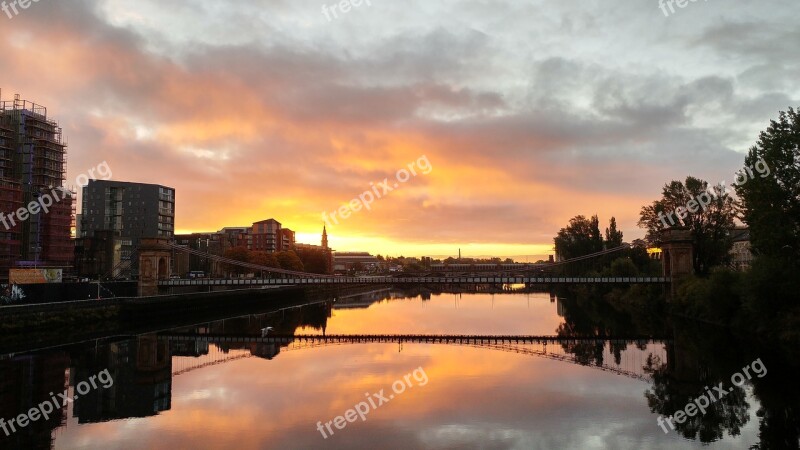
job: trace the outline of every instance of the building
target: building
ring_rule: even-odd
[[[7,281],[9,269],[16,267],[64,268],[71,271],[74,256],[71,231],[74,219],[75,193],[65,189],[66,160],[66,145],[62,138],[62,130],[55,121],[48,118],[46,107],[19,98],[17,94],[13,101],[0,101],[0,206],[3,214],[0,229],[0,281]],[[24,221],[16,211],[47,196],[53,203],[46,210],[26,209]]]
[[[117,279],[129,276],[129,269],[130,253],[132,245],[130,238],[118,236],[111,230],[100,230],[94,232],[92,237],[77,239],[75,245],[75,271],[82,277],[87,277],[95,279],[106,278]]]
[[[333,254],[334,262],[334,271],[337,273],[343,273],[353,271],[367,271],[377,269],[380,265],[380,261],[374,256],[367,252],[337,252]]]
[[[175,244],[188,249],[203,253],[210,256],[204,256],[196,254],[177,251],[173,255],[174,266],[174,272],[182,276],[186,276],[191,272],[203,272],[205,276],[216,275],[221,275],[223,272],[220,262],[211,257],[223,255],[224,233],[220,232],[216,233],[196,233],[185,235],[175,235]]]
[[[753,260],[753,256],[750,243],[750,230],[746,227],[736,227],[731,230],[730,234],[733,244],[730,253],[732,258],[731,263],[734,269],[740,271],[750,270]]]
[[[255,251],[263,251],[271,253],[286,251],[294,249],[295,243],[295,232],[287,228],[283,228],[281,223],[276,220],[271,218],[263,221],[255,222],[249,230],[248,249]]]
[[[295,232],[287,228],[281,228],[282,243],[281,248],[285,251],[291,250],[295,248],[296,242],[296,236]]]
[[[271,253],[282,251],[283,243],[283,237],[281,223],[273,219],[270,219],[253,223],[251,231],[252,238],[252,242],[249,249],[255,251],[264,251]]]
[[[175,189],[160,185],[104,180],[91,180],[83,189],[79,239],[93,238],[96,232],[111,231],[115,237],[123,238],[122,241],[130,244],[120,247],[120,261],[126,272],[123,276],[138,275],[138,259],[135,254],[141,239],[151,237],[174,238],[175,202]],[[105,267],[105,273],[111,273],[115,267]]]
[[[251,227],[227,227],[215,233],[220,241],[221,248],[220,249],[220,254],[222,254],[229,249],[237,247],[244,247],[250,249],[252,246],[252,237],[251,233],[252,229]]]

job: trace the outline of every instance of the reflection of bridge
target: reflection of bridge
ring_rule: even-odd
[[[374,284],[378,285],[395,284],[514,284],[537,285],[570,284],[662,284],[671,282],[669,278],[661,277],[535,277],[511,276],[413,277],[395,277],[378,276],[374,277],[327,277],[251,278],[229,279],[179,279],[163,280],[159,282],[160,286],[168,287],[189,286],[240,286],[244,287],[263,286],[313,285]]]
[[[662,362],[668,361],[664,346],[669,340],[597,338],[566,338],[554,336],[498,336],[448,335],[276,335],[263,337],[223,335],[166,334],[158,337],[173,342],[216,343],[208,348],[208,354],[198,357],[176,357],[173,361],[173,377],[198,369],[256,356],[249,350],[224,350],[219,347],[241,344],[274,346],[275,353],[338,345],[369,344],[438,344],[463,346],[507,352],[539,357],[576,364],[644,381],[649,380],[643,369],[649,355],[658,356]],[[602,364],[590,364],[566,349],[581,346],[602,346]],[[620,363],[610,362],[616,360],[612,346],[619,346]]]

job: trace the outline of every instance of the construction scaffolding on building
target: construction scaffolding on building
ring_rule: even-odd
[[[71,268],[74,258],[74,246],[71,238],[75,220],[75,192],[64,189],[67,167],[66,142],[63,137],[62,129],[56,121],[47,118],[47,107],[22,99],[16,94],[13,100],[0,102],[0,205],[4,213],[9,214],[49,196],[53,201],[46,211],[31,212],[26,220],[19,220],[18,226],[8,232],[1,223],[0,226],[0,252],[0,282],[6,278],[10,267],[44,267]]]

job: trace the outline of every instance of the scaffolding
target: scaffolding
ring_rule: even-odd
[[[66,144],[62,129],[56,121],[47,118],[47,107],[22,99],[17,93],[12,100],[6,101],[0,100],[0,204],[4,213],[9,213],[56,191],[57,199],[46,213],[33,214],[12,232],[3,234],[5,227],[0,223],[0,281],[7,275],[6,266],[50,265],[62,267],[71,265],[74,258],[74,246],[71,239],[75,221],[75,191],[62,190],[66,181],[67,163]]]

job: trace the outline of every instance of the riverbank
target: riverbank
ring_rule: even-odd
[[[142,298],[137,297],[4,307],[0,308],[0,354],[83,341],[116,335],[128,335],[139,334],[170,327],[186,325],[238,315],[267,312],[283,308],[334,299],[338,296],[376,289],[373,286],[327,287],[308,286],[224,291],[207,293],[167,295]]]

